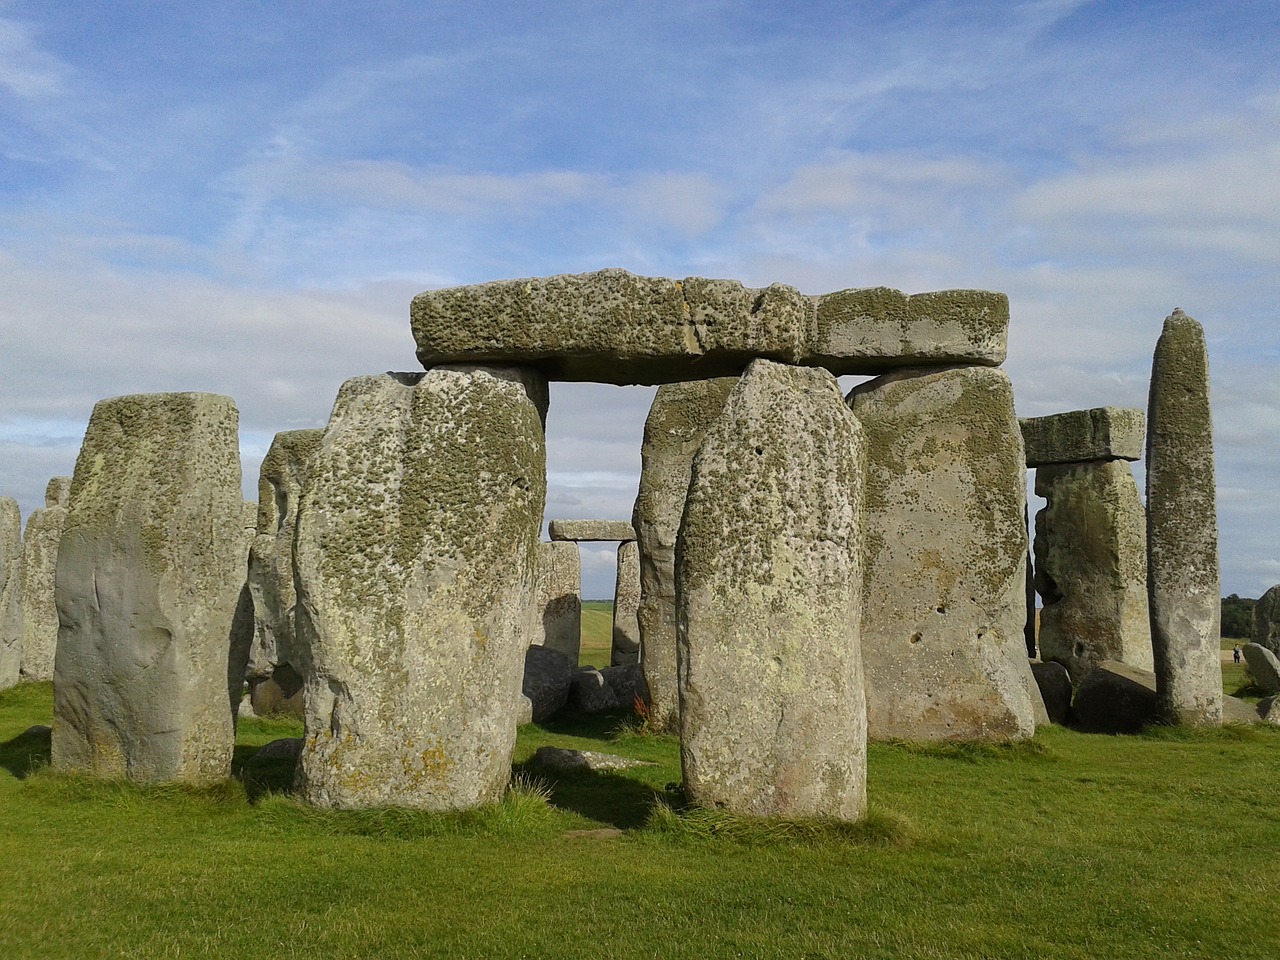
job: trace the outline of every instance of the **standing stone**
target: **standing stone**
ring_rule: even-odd
[[[613,613],[611,665],[616,666],[638,663],[640,658],[640,635],[638,621],[638,610],[640,599],[640,576],[638,547],[635,541],[624,541],[619,544],[617,556],[617,567]]]
[[[1177,309],[1165,321],[1154,355],[1148,409],[1148,431],[1146,464],[1148,567],[1151,628],[1160,713],[1165,722],[1192,725],[1220,725],[1223,697],[1220,656],[1220,595],[1214,460],[1206,343],[1200,324]]]
[[[826,371],[757,360],[751,364],[711,427],[695,460],[676,551],[682,766],[686,788],[694,802],[752,816],[860,818],[866,809],[866,727],[859,636],[862,536],[863,432],[843,404],[834,378]]]
[[[0,691],[19,683],[23,640],[22,609],[22,566],[23,560],[21,515],[19,504],[12,497],[0,497]]]
[[[901,370],[856,387],[847,400],[865,429],[868,454],[866,493],[866,574],[862,636],[870,737],[915,740],[968,739],[1007,740],[1032,736],[1038,714],[1043,710],[1025,651],[1025,566],[1027,550],[1025,462],[1009,379],[1001,370],[973,367]]]
[[[701,445],[708,426],[719,416],[738,377],[730,377],[665,385],[658,388],[645,425],[642,448],[642,466],[633,519],[639,554],[641,596],[637,613],[643,669],[649,697],[650,723],[659,730],[678,730],[679,712],[676,668],[675,543],[685,503],[693,459]]]
[[[247,674],[253,711],[259,715],[278,712],[302,716],[303,682],[292,656],[295,632],[296,595],[293,570],[294,539],[299,501],[315,455],[320,445],[324,430],[312,429],[277,433],[260,468],[255,533],[249,553],[247,581],[254,609],[255,623]]]
[[[354,378],[343,384],[304,491],[296,525],[297,656],[306,682],[306,742],[299,771],[299,788],[306,801],[324,807],[355,808],[389,805],[445,810],[498,801],[509,779],[537,566],[538,535],[545,501],[545,443],[541,419],[545,411],[530,396],[545,397],[545,381],[531,370],[440,365],[423,374],[392,374]]]
[[[581,639],[581,581],[579,548],[576,542],[555,541],[538,543],[538,578],[533,611],[535,620],[531,642],[565,654],[575,666],[578,662]]]
[[[1254,605],[1253,612],[1252,642],[1271,650],[1273,653],[1280,654],[1280,583],[1268,589]]]
[[[44,508],[33,511],[28,518],[23,540],[22,618],[23,622],[22,679],[28,681],[52,681],[59,625],[54,593],[58,549],[67,515],[69,478],[59,477],[51,480],[47,487]]]
[[[1280,661],[1272,651],[1258,644],[1248,643],[1243,646],[1242,651],[1255,686],[1266,694],[1280,693]]]
[[[60,625],[55,663],[52,762],[55,769],[143,781],[211,782],[229,776],[234,734],[233,711],[240,689],[228,689],[231,632],[244,572],[241,487],[237,411],[231,398],[199,393],[124,396],[99,402],[94,408],[75,468],[70,506],[58,554],[55,594]]]
[[[1044,603],[1041,614],[1038,647],[1041,659],[1063,663],[1076,686],[1101,661],[1120,661],[1150,672],[1153,668],[1146,576],[1145,509],[1128,463],[1122,460],[1038,467],[1034,492],[1048,503],[1037,515],[1035,541],[1035,583]]]

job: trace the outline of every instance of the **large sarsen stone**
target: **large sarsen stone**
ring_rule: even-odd
[[[22,529],[20,506],[13,497],[0,497],[0,691],[19,683],[23,637],[22,610]]]

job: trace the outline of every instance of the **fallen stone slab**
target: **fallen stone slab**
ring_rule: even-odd
[[[1233,696],[1223,695],[1223,724],[1237,724],[1246,725],[1264,722],[1263,718],[1255,705]]]
[[[591,751],[585,751],[545,746],[537,749],[533,758],[534,765],[557,772],[573,772],[587,770],[595,772],[656,766],[655,763],[621,756]]]
[[[1156,690],[1156,678],[1153,672],[1114,661],[1105,661],[1095,665],[1094,670],[1084,679],[1076,693],[1072,708],[1073,726],[1086,732],[1109,733],[1113,734],[1138,732],[1142,727],[1160,720]]]
[[[630,522],[617,520],[551,520],[548,528],[550,541],[561,541],[591,542],[596,541],[632,541],[636,539],[635,529]]]
[[[531,722],[542,723],[552,718],[562,711],[567,704],[575,666],[563,653],[544,647],[531,645],[525,653],[522,693],[532,704],[530,718]]]
[[[1243,646],[1242,651],[1255,685],[1266,694],[1280,693],[1280,661],[1272,651],[1256,643],[1248,643]]]
[[[414,297],[409,314],[418,357],[424,367],[455,362],[535,365],[551,380],[590,381],[624,384],[655,384],[737,375],[754,358],[826,368],[837,374],[874,374],[902,366],[963,363],[996,366],[1004,361],[1007,349],[1008,301],[1004,294],[972,290],[952,290],[911,295],[881,287],[846,290],[809,297],[782,283],[755,290],[732,280],[650,278],[610,268],[594,273],[502,281],[423,292]]]
[[[1024,441],[1027,467],[1037,467],[1056,464],[1119,460],[1137,461],[1142,458],[1145,441],[1145,416],[1142,410],[1132,408],[1101,407],[1032,418],[1019,418],[1019,424]]]
[[[296,762],[300,757],[304,743],[304,738],[281,738],[269,742],[258,749],[246,763],[251,766],[258,766],[273,762]]]
[[[616,709],[621,705],[616,693],[600,671],[589,667],[579,668],[572,676],[568,701],[570,707],[584,713],[597,713]]]

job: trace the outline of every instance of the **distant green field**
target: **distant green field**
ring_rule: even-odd
[[[589,665],[601,668],[609,665],[612,645],[613,602],[600,600],[583,600],[582,604],[581,625],[581,643],[579,665]]]

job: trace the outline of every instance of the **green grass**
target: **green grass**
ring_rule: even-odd
[[[579,665],[590,665],[601,668],[609,665],[612,651],[613,609],[613,601],[583,600],[581,607],[581,640]]]
[[[1166,730],[1135,737],[1089,736],[1051,727],[1021,746],[873,744],[869,753],[870,818],[858,826],[761,822],[680,809],[678,745],[673,738],[628,732],[621,714],[520,730],[516,760],[525,784],[494,809],[449,817],[399,810],[340,812],[309,810],[278,788],[249,793],[237,780],[204,790],[105,783],[50,773],[47,736],[19,737],[31,724],[51,722],[51,687],[44,683],[0,693],[0,957],[242,957],[855,958],[1273,958],[1273,917],[1280,881],[1270,863],[1280,845],[1280,809],[1274,799],[1280,749],[1278,729]],[[545,777],[527,763],[544,743],[622,753],[655,763],[623,773]],[[286,721],[252,721],[241,725],[237,767],[264,741],[300,732]],[[621,827],[620,835],[581,832]]]

